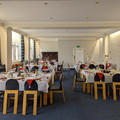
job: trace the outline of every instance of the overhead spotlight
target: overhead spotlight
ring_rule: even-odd
[[[48,5],[48,2],[44,2],[44,5]]]
[[[100,2],[98,1],[96,1],[96,4],[100,4]]]
[[[53,17],[49,17],[50,20],[53,20]]]

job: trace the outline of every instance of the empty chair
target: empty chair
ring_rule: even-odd
[[[29,72],[29,67],[27,65],[25,68],[26,73],[27,72]]]
[[[119,96],[120,94],[120,74],[115,74],[112,79],[113,83],[113,98],[115,102],[117,100],[117,96],[116,91],[118,88],[119,92]]]
[[[9,103],[10,105],[10,100],[14,100],[14,110],[13,114],[17,114],[18,102],[18,96],[19,84],[17,80],[13,79],[9,79],[6,83],[6,89],[4,93],[4,97],[3,110],[3,114],[6,114],[7,110],[7,100]]]
[[[99,67],[100,69],[104,69],[104,65],[102,64],[100,64]]]
[[[63,78],[64,77],[63,70],[63,65],[62,64],[57,66],[57,71],[55,73],[55,79],[58,79],[58,74],[62,74]]]
[[[25,65],[29,64],[28,63],[28,60],[25,60]]]
[[[93,64],[90,64],[89,67],[89,69],[95,69],[97,67]]]
[[[78,73],[75,69],[74,73],[74,77],[73,86],[73,91],[75,89],[75,85],[78,84],[82,84],[83,92],[85,93],[86,84],[85,81],[85,77],[84,75],[82,80],[81,77],[81,68],[79,72]]]
[[[102,89],[103,95],[103,99],[106,100],[106,90],[105,81],[105,77],[103,73],[96,73],[95,77],[94,78],[94,82],[95,80],[94,84],[95,96],[96,101],[98,98],[98,89]]]
[[[24,85],[24,89],[23,100],[23,106],[22,115],[26,115],[27,100],[33,100],[33,105],[34,103],[33,108],[33,115],[36,115],[37,113],[37,102],[38,90],[38,86],[36,81],[34,80],[30,80],[32,79],[28,80],[27,80]]]
[[[39,69],[37,66],[33,66],[31,70],[31,72],[34,72]]]
[[[80,67],[80,69],[83,69],[85,66],[85,64],[81,64]]]
[[[58,65],[57,67],[57,71],[62,71],[63,69],[63,65]]]
[[[62,82],[63,78],[62,74],[61,73],[58,77],[58,81],[57,81],[49,88],[50,98],[50,102],[52,105],[53,99],[53,95],[54,93],[58,93],[62,94],[63,100],[65,104],[65,101],[64,90]]]

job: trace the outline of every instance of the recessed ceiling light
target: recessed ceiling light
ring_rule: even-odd
[[[52,18],[54,17],[49,17],[50,20],[54,19]]]
[[[96,4],[100,4],[100,2],[98,1],[96,1]]]
[[[48,2],[44,2],[44,5],[48,5]]]

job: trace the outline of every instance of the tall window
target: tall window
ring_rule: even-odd
[[[12,61],[21,61],[21,35],[17,33],[12,31]]]
[[[34,54],[34,40],[32,39],[30,39],[30,58],[32,61]]]

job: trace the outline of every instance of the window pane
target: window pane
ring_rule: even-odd
[[[32,61],[33,57],[34,45],[34,40],[32,39],[30,39],[30,58]]]
[[[15,61],[20,61],[21,59],[21,35],[17,33],[12,31],[12,60]]]

